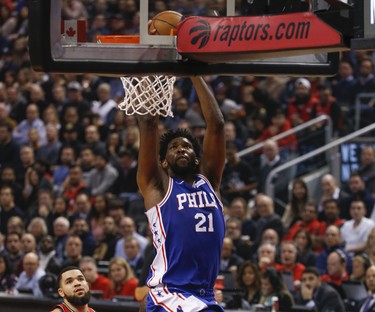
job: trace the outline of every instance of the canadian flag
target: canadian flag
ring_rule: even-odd
[[[62,20],[61,23],[61,34],[65,37],[66,43],[70,44],[74,44],[86,42],[87,41],[86,34],[86,21],[84,20]]]

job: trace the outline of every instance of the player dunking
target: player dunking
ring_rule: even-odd
[[[191,79],[198,95],[203,115],[207,125],[206,132],[203,142],[203,151],[201,156],[199,142],[186,130],[169,131],[161,137],[159,147],[158,126],[158,118],[150,115],[139,116],[140,138],[138,181],[139,188],[144,198],[150,228],[152,232],[156,255],[151,267],[147,283],[150,288],[146,305],[146,311],[172,311],[176,312],[207,311],[222,311],[221,307],[215,302],[213,288],[219,269],[220,258],[225,229],[222,206],[219,196],[219,190],[225,159],[224,123],[223,116],[215,99],[202,78],[192,77]]]

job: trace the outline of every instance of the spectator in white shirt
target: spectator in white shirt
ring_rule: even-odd
[[[375,227],[375,223],[370,219],[365,217],[366,213],[366,210],[364,202],[359,200],[353,200],[350,206],[350,214],[352,218],[344,223],[341,228],[341,232],[342,238],[345,243],[345,250],[352,255],[356,253],[360,253],[365,250],[367,238],[371,230],[371,229]]]
[[[139,252],[140,255],[144,255],[144,251],[147,245],[148,245],[148,241],[146,237],[143,236],[136,231],[136,227],[133,219],[129,217],[123,217],[120,222],[120,231],[123,237],[119,239],[116,244],[115,251],[115,256],[117,257],[121,257],[125,259],[127,259],[125,252],[124,245],[125,247],[125,239],[128,237],[135,237],[138,241],[140,249]]]
[[[39,260],[38,255],[34,252],[30,252],[25,255],[23,259],[23,266],[24,270],[21,273],[15,287],[19,292],[26,289],[31,290],[34,296],[38,297],[42,297],[42,293],[39,286],[39,279],[45,275],[45,271],[39,267]]]
[[[13,138],[17,144],[21,145],[25,145],[29,143],[29,139],[28,135],[30,128],[35,128],[39,135],[41,144],[43,145],[46,144],[46,131],[44,123],[40,118],[39,110],[37,104],[32,103],[27,106],[26,111],[26,117],[13,131]]]

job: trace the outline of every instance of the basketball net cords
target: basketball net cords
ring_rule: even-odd
[[[172,105],[173,85],[177,78],[173,76],[164,76],[160,75],[158,76],[150,76],[136,77],[126,76],[120,77],[124,88],[124,98],[122,102],[118,104],[119,109],[123,110],[127,116],[136,114],[143,115],[149,114],[154,116],[159,115],[165,117],[169,116],[173,118]]]

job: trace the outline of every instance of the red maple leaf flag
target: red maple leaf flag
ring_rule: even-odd
[[[69,44],[74,44],[86,42],[86,21],[84,20],[62,20],[61,23],[61,33],[65,39],[66,43]]]

